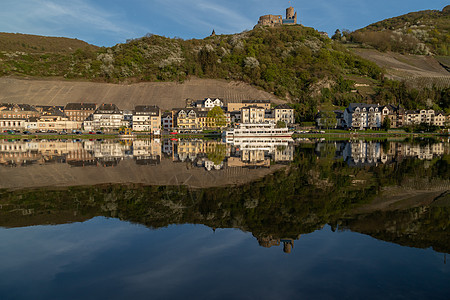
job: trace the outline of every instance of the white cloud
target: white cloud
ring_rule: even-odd
[[[88,37],[94,42],[94,36],[103,35],[114,36],[118,39],[125,39],[131,37],[136,36],[138,32],[146,32],[143,28],[135,24],[127,23],[125,15],[103,8],[98,7],[87,0],[58,1],[54,0],[28,0],[18,1],[4,0],[0,5],[0,31],[17,32],[45,35],[54,35],[76,37],[84,39],[83,36]]]
[[[151,8],[157,6],[165,17],[178,24],[194,29],[198,32],[209,31],[213,28],[220,33],[234,33],[242,30],[246,28],[250,28],[257,22],[251,19],[245,11],[234,9],[232,3],[228,2],[197,0],[157,0],[157,4],[151,4]]]

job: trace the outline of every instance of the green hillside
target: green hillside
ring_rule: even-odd
[[[237,80],[248,82],[276,95],[297,103],[307,103],[310,99],[311,94],[320,95],[322,88],[326,88],[336,94],[350,89],[350,84],[342,78],[347,74],[353,74],[378,80],[382,78],[382,70],[374,64],[355,55],[339,44],[321,35],[316,30],[298,25],[273,28],[259,28],[238,34],[214,36],[200,40],[183,40],[151,35],[109,48],[98,49],[83,47],[71,53],[54,52],[50,53],[4,51],[0,52],[0,68],[2,75],[51,76],[58,76],[71,79],[87,79],[97,81],[117,82],[160,81],[183,81],[191,76]],[[304,110],[309,109],[312,115],[313,110],[311,105],[305,105]]]
[[[445,7],[442,11],[434,10],[429,10],[409,13],[404,15],[384,20],[370,25],[362,29],[356,31],[350,34],[350,40],[357,43],[364,44],[372,46],[381,51],[391,51],[403,53],[430,55],[450,55],[450,5]]]
[[[150,34],[144,37],[108,48],[97,48],[81,44],[75,51],[73,46],[70,52],[59,50],[40,52],[33,48],[28,51],[11,51],[15,47],[0,48],[0,76],[62,77],[69,79],[78,79],[102,82],[109,82],[176,81],[181,82],[192,77],[219,79],[242,81],[260,88],[292,103],[297,113],[297,121],[313,120],[318,109],[333,109],[346,106],[352,102],[364,102],[401,104],[408,108],[432,106],[444,109],[449,107],[448,98],[449,90],[432,90],[410,91],[396,82],[389,82],[384,79],[383,70],[374,63],[357,56],[340,43],[320,34],[316,29],[299,26],[259,27],[239,34],[214,36],[199,40],[173,39]],[[355,89],[354,82],[368,84],[364,91]],[[0,42],[0,47],[5,44]]]

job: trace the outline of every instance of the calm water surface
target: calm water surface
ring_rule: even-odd
[[[38,186],[39,180],[28,178],[29,184],[20,189],[3,176],[0,182],[0,281],[1,299],[121,299],[125,298],[184,299],[276,299],[289,297],[311,299],[374,298],[403,299],[450,299],[450,268],[447,255],[450,251],[450,154],[448,141],[417,140],[405,142],[337,142],[299,141],[285,145],[268,145],[249,148],[244,145],[229,145],[217,142],[152,141],[147,148],[123,142],[77,142],[75,150],[67,150],[72,144],[22,146],[25,142],[3,141],[0,173],[13,178],[39,171],[46,182],[53,178],[55,183]],[[222,184],[200,186],[203,179],[219,182],[240,174],[247,176],[238,185]],[[173,180],[175,171],[192,175],[197,186]],[[50,177],[56,169],[74,172],[72,179]],[[104,177],[89,186],[82,179],[95,171]],[[147,186],[157,173],[161,184]],[[53,148],[53,154],[41,149]],[[121,176],[117,170],[128,172]]]

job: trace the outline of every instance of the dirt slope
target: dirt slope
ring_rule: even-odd
[[[58,164],[36,165],[12,168],[0,167],[0,189],[21,189],[45,187],[55,187],[86,186],[104,184],[124,184],[131,183],[147,185],[186,185],[193,188],[204,188],[248,183],[268,175],[284,167],[283,165],[275,165],[268,168],[253,169],[243,168],[229,168],[209,172],[202,168],[192,168],[184,163],[176,163],[164,158],[159,165],[153,166],[137,165],[132,159],[120,161],[117,166],[111,167],[94,166],[86,167],[72,167],[67,164]]]
[[[71,53],[78,49],[88,49],[95,50],[99,48],[99,47],[89,44],[81,40],[62,37],[53,37],[15,33],[10,33],[0,32],[0,51],[10,51],[14,52],[17,51],[29,53]]]
[[[241,82],[228,82],[224,80],[198,79],[192,79],[181,84],[172,82],[149,82],[133,84],[116,84],[55,80],[20,79],[8,77],[0,77],[0,103],[6,102],[51,105],[64,105],[69,102],[115,103],[122,109],[134,109],[134,105],[153,104],[157,105],[164,109],[168,109],[185,106],[185,99],[190,98],[198,100],[208,97],[218,97],[223,99],[227,102],[234,102],[240,100],[268,99],[278,103],[282,101],[273,95]]]
[[[434,84],[440,87],[446,87],[450,86],[450,73],[441,65],[437,59],[432,56],[413,55],[390,52],[381,52],[373,49],[351,48],[352,51],[364,58],[374,62],[379,66],[385,68],[387,73],[388,78],[401,81],[404,80],[410,85],[417,87],[430,86]]]
[[[399,77],[418,76],[429,77],[434,76],[438,77],[443,76],[450,76],[449,72],[443,68],[435,58],[431,56],[411,55],[407,55],[391,52],[380,52],[376,50],[368,49],[354,48],[353,51],[357,54],[365,58],[374,62],[378,65],[387,69],[388,73],[394,77]]]

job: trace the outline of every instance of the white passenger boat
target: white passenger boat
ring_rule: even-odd
[[[226,139],[226,142],[233,145],[233,146],[242,151],[253,150],[259,150],[272,152],[276,149],[282,147],[287,147],[293,144],[294,140],[289,137],[266,137],[262,138],[250,137],[239,137],[231,139]]]
[[[230,129],[224,132],[224,136],[227,141],[231,141],[235,139],[242,138],[290,138],[294,134],[287,129],[289,128],[275,128],[275,125],[270,123],[262,123],[254,124],[246,123],[244,124],[240,124],[235,128]]]

